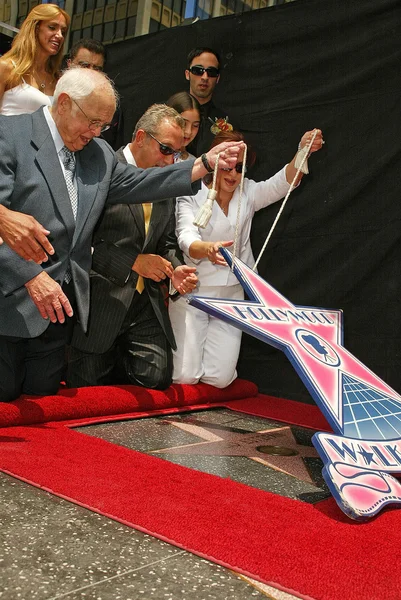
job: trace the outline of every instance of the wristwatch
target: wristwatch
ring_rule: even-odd
[[[170,278],[169,287],[169,296],[170,300],[177,300],[181,295],[174,287]]]
[[[210,173],[212,173],[214,170],[209,163],[205,152],[201,155],[201,159],[204,166],[206,170]]]

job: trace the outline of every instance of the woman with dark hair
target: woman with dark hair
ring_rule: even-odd
[[[184,141],[180,155],[177,160],[178,161],[184,160],[195,157],[186,150],[186,146],[192,142],[198,133],[200,125],[200,106],[198,100],[185,91],[172,95],[166,102],[167,106],[174,108],[181,116],[185,120]]]
[[[242,287],[218,250],[222,247],[231,247],[237,230],[237,247],[236,256],[252,268],[255,263],[250,242],[250,234],[253,215],[257,211],[283,198],[287,193],[299,170],[295,166],[296,156],[276,174],[266,181],[256,182],[245,177],[242,191],[240,215],[237,224],[237,213],[240,195],[241,170],[251,167],[255,161],[255,152],[248,146],[247,150],[246,165],[243,165],[243,154],[239,156],[235,169],[218,169],[216,181],[217,198],[214,202],[210,221],[203,230],[194,225],[194,219],[206,201],[211,183],[203,184],[201,190],[194,196],[178,197],[176,207],[176,235],[187,265],[196,267],[199,280],[198,296],[243,300],[244,296]],[[240,330],[188,304],[184,297],[170,303],[169,312],[177,346],[174,356],[173,382],[194,384],[200,381],[222,388],[227,386],[237,377],[236,366],[240,350],[241,334]],[[224,141],[237,141],[245,139],[239,131],[217,133],[211,148]],[[323,143],[322,132],[318,129],[309,153],[320,150]],[[315,131],[308,131],[301,137],[300,148],[308,146]],[[302,176],[302,171],[297,178],[297,184]]]
[[[24,21],[19,32],[13,41],[11,49],[0,59],[0,115],[13,115],[33,112],[44,105],[51,106],[62,58],[65,38],[70,22],[69,14],[54,4],[40,4],[32,9]]]

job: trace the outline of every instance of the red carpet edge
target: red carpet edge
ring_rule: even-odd
[[[196,471],[77,432],[58,423],[46,424],[39,423],[28,426],[11,426],[0,428],[0,469],[11,475],[80,505],[249,576],[303,598],[319,600],[375,600],[382,598],[397,600],[401,597],[400,578],[396,576],[394,559],[398,554],[401,541],[400,511],[388,510],[369,523],[357,524],[349,520],[330,499],[314,506],[269,493],[226,479]],[[275,418],[287,419],[291,401],[265,401],[262,395],[243,399],[237,398],[236,403],[251,412],[268,411],[270,403]],[[306,408],[302,404],[297,413],[304,418]],[[307,406],[307,412],[315,408]]]

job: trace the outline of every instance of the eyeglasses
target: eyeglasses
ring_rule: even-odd
[[[159,144],[160,153],[164,155],[180,154],[180,150],[176,150],[165,144],[160,142],[156,137],[149,132],[145,132]]]
[[[111,123],[108,123],[104,124],[100,121],[90,119],[76,101],[72,98],[71,99],[76,105],[83,114],[87,120],[89,124],[89,128],[91,131],[95,131],[96,129],[100,129],[101,134],[109,129],[110,129]]]
[[[214,67],[208,67],[206,68],[202,66],[195,65],[195,66],[190,67],[189,70],[192,74],[197,76],[201,76],[206,72],[208,76],[209,77],[213,78],[217,78],[218,77],[220,72],[218,68]]]
[[[233,170],[234,168],[237,173],[242,173],[243,167],[243,163],[237,163],[235,167],[231,168],[221,168],[221,170],[225,172],[229,172]],[[247,168],[246,164],[245,167],[244,171],[246,174]]]
[[[83,61],[78,61],[77,65],[82,68],[86,68],[96,70],[96,71],[103,72],[103,67],[101,66],[95,65],[89,62]]]

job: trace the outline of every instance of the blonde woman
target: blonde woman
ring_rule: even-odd
[[[42,4],[33,8],[24,21],[19,32],[13,41],[11,49],[0,59],[0,114],[8,116],[25,113],[31,113],[44,105],[51,105],[62,59],[65,38],[70,22],[70,16],[55,4]]]

